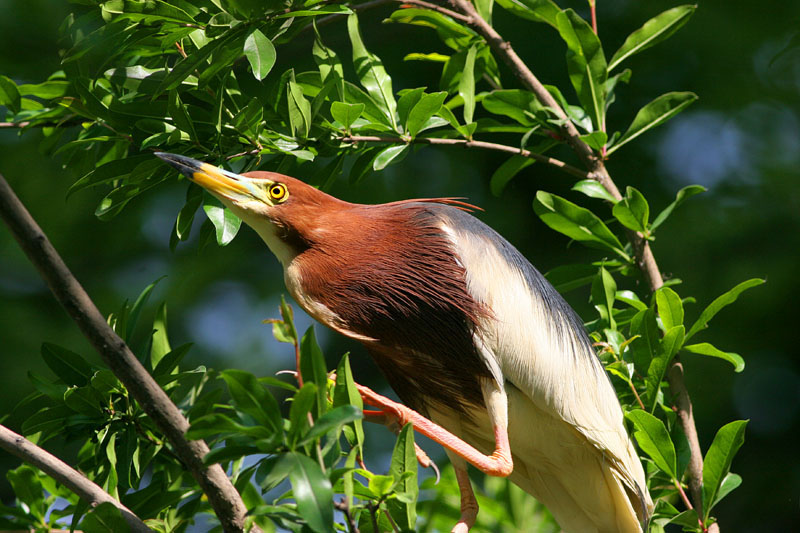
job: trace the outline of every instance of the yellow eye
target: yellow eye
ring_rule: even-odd
[[[276,202],[281,202],[285,201],[288,197],[288,191],[285,185],[280,183],[276,183],[269,186],[268,192],[270,199]]]

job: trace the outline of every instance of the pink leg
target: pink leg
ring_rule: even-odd
[[[451,533],[466,533],[474,526],[479,508],[467,472],[466,465],[462,459],[454,457],[450,459],[453,464],[460,492],[461,504],[461,515],[459,520],[453,528]]]
[[[376,393],[367,387],[356,384],[364,402],[375,407],[379,407],[384,414],[395,419],[401,426],[407,423],[412,423],[416,431],[432,439],[485,473],[493,476],[506,477],[513,471],[513,464],[508,440],[507,427],[503,424],[495,424],[494,428],[496,448],[491,455],[485,455],[458,437],[411,409]]]

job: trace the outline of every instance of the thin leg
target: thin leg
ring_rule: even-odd
[[[508,476],[514,469],[508,440],[506,394],[494,380],[486,380],[484,387],[484,397],[494,429],[496,447],[492,455],[485,455],[461,439],[425,417],[405,406],[376,393],[367,387],[355,384],[365,403],[380,408],[385,415],[394,418],[402,426],[409,422],[413,424],[415,430],[435,441],[487,474],[502,477]]]

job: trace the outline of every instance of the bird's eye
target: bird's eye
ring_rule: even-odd
[[[282,202],[286,200],[288,196],[288,191],[285,185],[280,183],[277,183],[270,186],[268,190],[269,195],[272,200],[276,202]]]

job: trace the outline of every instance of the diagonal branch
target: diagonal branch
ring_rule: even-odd
[[[202,459],[210,450],[203,440],[188,441],[185,436],[190,424],[181,412],[147,372],[127,345],[111,328],[83,288],[70,271],[39,226],[31,216],[4,178],[0,174],[0,215],[29,259],[36,267],[54,295],[109,367],[126,387],[172,444],[176,453],[188,468],[204,492],[226,532],[243,531],[247,510],[239,494],[219,464],[205,466]],[[251,531],[261,531],[256,525]]]
[[[393,136],[371,136],[347,135],[339,138],[340,141],[353,143],[362,142],[405,144],[414,143],[418,144],[462,146],[469,148],[474,148],[504,152],[529,158],[553,166],[581,179],[589,179],[589,173],[557,159],[527,150],[501,144],[474,140],[427,137],[417,137],[409,139]]]
[[[93,508],[102,503],[108,502],[118,508],[128,524],[132,533],[144,533],[152,531],[139,517],[93,482],[61,460],[18,434],[1,425],[0,426],[0,447],[27,463],[36,467],[76,494]]]
[[[543,105],[550,107],[557,116],[562,119],[562,135],[589,170],[590,178],[597,180],[617,201],[623,197],[609,174],[602,159],[585,143],[580,139],[580,134],[555,99],[516,53],[509,42],[505,41],[487,21],[482,18],[469,0],[446,0],[450,5],[467,17],[467,24],[483,37],[496,55],[502,59],[526,88],[532,92]],[[693,458],[688,470],[691,486],[698,486],[702,481],[702,454],[696,429],[691,412],[691,404],[684,380],[682,371],[671,371],[667,375],[671,391],[676,400],[676,407],[683,431],[689,443],[691,454]],[[663,278],[648,242],[640,232],[627,231],[627,235],[634,249],[636,263],[652,291],[656,291],[663,286]],[[695,509],[702,514],[702,500],[698,498],[698,493],[692,489]],[[679,364],[676,358],[672,365]]]

